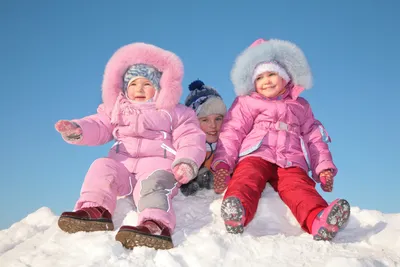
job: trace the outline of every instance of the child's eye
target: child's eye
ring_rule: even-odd
[[[274,76],[277,74],[275,73],[271,73],[267,76],[271,76],[269,77]]]
[[[222,119],[222,117],[218,117],[217,119],[216,117],[216,121],[221,121]]]
[[[262,77],[263,76],[258,76],[256,79],[257,81],[261,79]]]

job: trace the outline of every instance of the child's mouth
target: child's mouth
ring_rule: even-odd
[[[133,99],[136,101],[144,101],[146,98],[143,96],[138,96]]]
[[[270,86],[263,88],[263,90],[270,90],[275,88],[275,86]]]

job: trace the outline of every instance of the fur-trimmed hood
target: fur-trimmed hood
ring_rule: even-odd
[[[290,77],[293,85],[292,92],[292,97],[296,98],[305,89],[310,89],[312,86],[312,74],[308,62],[301,49],[291,42],[281,40],[273,39],[270,40],[258,39],[249,47],[242,52],[237,58],[231,72],[231,79],[233,83],[235,91],[238,96],[251,94],[255,89],[252,80],[253,72],[257,65],[264,62],[276,62],[286,70]]]
[[[125,73],[130,66],[141,63],[151,65],[158,69],[162,74],[160,81],[160,91],[155,100],[157,109],[170,109],[176,106],[179,102],[182,92],[182,82],[184,71],[183,64],[178,56],[171,52],[160,48],[156,46],[144,43],[133,43],[124,46],[117,50],[108,62],[105,68],[104,76],[102,86],[102,99],[107,113],[111,114],[117,97],[122,93],[124,83],[123,78]]]

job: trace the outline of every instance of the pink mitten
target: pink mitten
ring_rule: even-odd
[[[55,128],[62,136],[64,140],[72,142],[77,141],[79,141],[82,137],[82,130],[79,125],[73,122],[65,120],[60,120],[55,124]]]
[[[214,185],[214,191],[218,194],[220,194],[224,192],[224,191],[227,187],[227,185],[231,177],[230,176],[229,169],[230,169],[228,165],[224,162],[220,162],[215,166]]]
[[[332,171],[328,169],[321,172],[319,176],[322,190],[326,192],[331,192],[333,189],[334,175]]]
[[[173,169],[173,173],[177,181],[182,184],[187,184],[194,176],[194,171],[192,167],[188,164],[184,163],[178,163]]]

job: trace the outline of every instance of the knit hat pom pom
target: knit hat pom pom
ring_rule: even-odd
[[[200,80],[197,80],[193,81],[193,82],[189,84],[189,90],[192,91],[197,90],[195,89],[199,90],[202,90],[204,85],[206,85]]]

